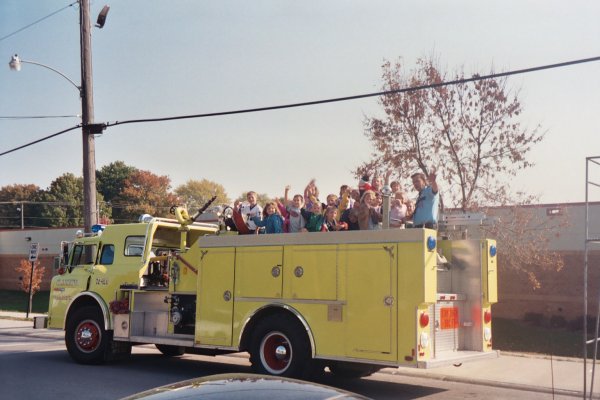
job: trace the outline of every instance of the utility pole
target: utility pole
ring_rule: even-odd
[[[84,232],[91,232],[91,226],[97,224],[98,218],[96,211],[96,174],[95,151],[95,139],[93,131],[90,126],[94,120],[93,91],[92,66],[91,45],[91,29],[89,9],[89,0],[79,0],[80,10],[80,36],[81,58],[81,90],[82,112],[82,131],[83,153],[83,187],[84,209]]]

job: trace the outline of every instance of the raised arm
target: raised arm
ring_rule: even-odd
[[[436,179],[437,172],[436,167],[432,167],[431,171],[428,177],[428,180],[434,194],[437,194],[439,190],[439,188]]]

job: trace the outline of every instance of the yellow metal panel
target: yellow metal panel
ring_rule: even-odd
[[[244,297],[280,298],[282,293],[282,246],[257,246],[255,247],[238,247],[236,250],[235,273],[235,297]]]
[[[73,268],[71,272],[67,272],[63,275],[56,276],[52,279],[49,303],[49,314],[48,327],[60,329],[64,328],[65,314],[68,306],[73,298],[79,293],[86,290],[91,267],[80,266],[76,268]]]
[[[294,299],[337,300],[337,245],[324,245],[320,246],[312,245],[308,245],[300,246],[285,246],[284,251],[284,262],[283,297]]]
[[[214,345],[231,346],[232,342],[233,294],[235,248],[215,248],[204,251],[199,272],[198,291],[198,300],[196,312],[196,343]]]
[[[428,305],[436,302],[437,282],[436,258],[435,250],[431,251],[427,249],[427,236],[435,236],[433,231],[426,230],[422,241],[410,243],[399,243],[398,248],[398,319],[403,322],[398,326],[398,363],[414,363],[419,351],[418,346],[419,334],[418,317],[422,311],[426,311]],[[415,319],[415,311],[417,311],[417,315]],[[427,351],[425,356],[430,355]]]
[[[437,231],[426,229],[422,232],[424,232],[423,242],[421,244],[424,255],[423,275],[423,286],[424,294],[422,303],[435,303],[437,299],[437,247],[431,250],[428,249],[428,240],[431,238],[436,239]]]
[[[177,265],[176,269],[178,274],[178,281],[172,280],[170,287],[170,290],[176,292],[195,292],[197,287],[198,272],[201,256],[200,249],[196,247],[188,249],[187,252],[180,254],[181,259],[173,261],[173,265]]]
[[[296,303],[289,304],[301,314],[308,324],[314,338],[315,352],[315,356],[320,357],[330,356],[335,357],[339,357],[344,355],[346,330],[342,316],[342,321],[331,321],[327,319],[329,305],[314,303],[316,304]],[[340,305],[343,311],[346,306]]]
[[[482,284],[484,293],[484,301],[491,303],[495,303],[498,301],[497,292],[497,271],[498,267],[497,260],[497,256],[490,256],[490,248],[493,246],[497,246],[495,240],[488,239],[483,241],[482,250],[482,274],[483,280]]]
[[[343,316],[346,328],[345,333],[345,356],[376,360],[396,360],[396,298],[397,244],[393,243],[383,243],[379,244],[361,244],[340,246],[340,264],[344,265],[346,276],[346,298],[347,304]]]
[[[417,313],[414,320],[416,328],[416,337],[415,339],[416,349],[414,361],[422,361],[430,359],[432,355],[434,337],[432,335],[432,324],[434,324],[435,316],[429,314],[429,304],[421,304],[417,309]],[[424,327],[420,325],[420,319],[422,314],[427,314],[429,317],[429,324]],[[408,359],[404,359],[403,361],[408,361]]]
[[[345,325],[341,322],[335,322],[327,321],[327,313],[328,305],[325,303],[296,303],[292,302],[284,304],[286,309],[293,309],[292,314],[298,312],[303,320],[306,322],[314,340],[315,352],[315,357],[343,357],[345,340],[348,333]],[[283,307],[284,305],[280,303],[272,303],[256,301],[236,301],[234,309],[233,340],[232,346],[238,346],[241,330],[246,322],[254,315],[256,311],[262,307]]]

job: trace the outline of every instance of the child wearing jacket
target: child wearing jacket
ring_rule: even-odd
[[[276,233],[283,233],[283,228],[284,222],[282,217],[279,213],[277,206],[274,202],[270,202],[265,205],[263,213],[263,217],[262,221],[258,216],[253,217],[252,220],[258,227],[265,227],[265,233],[269,234]]]

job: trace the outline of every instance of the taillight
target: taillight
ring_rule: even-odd
[[[419,320],[420,326],[423,328],[427,327],[429,323],[429,316],[427,312],[422,312],[420,315]]]
[[[492,318],[491,313],[491,311],[487,310],[484,313],[484,321],[487,325],[488,324],[490,323]]]

